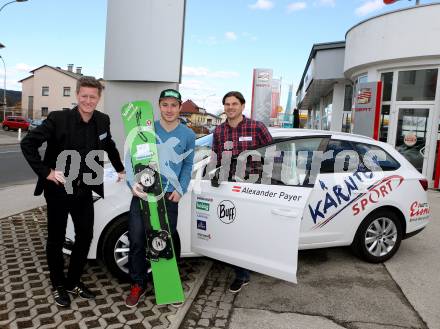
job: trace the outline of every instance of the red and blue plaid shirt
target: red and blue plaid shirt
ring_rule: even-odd
[[[266,126],[261,122],[250,119],[243,116],[243,120],[234,128],[229,125],[227,121],[217,127],[213,134],[213,138],[212,151],[217,154],[217,164],[221,164],[222,152],[225,151],[231,151],[233,158],[237,157],[242,152],[249,149],[253,149],[271,143],[273,140]],[[226,149],[224,144],[228,142],[232,143],[232,148]]]

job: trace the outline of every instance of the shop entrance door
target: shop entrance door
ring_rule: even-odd
[[[429,179],[431,183],[433,168],[432,164],[434,159],[435,147],[434,135],[431,130],[434,114],[433,105],[398,105],[397,112],[397,116],[395,132],[394,146],[409,162],[413,164],[415,168]]]

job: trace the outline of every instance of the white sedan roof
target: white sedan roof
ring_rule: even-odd
[[[299,128],[269,128],[269,131],[273,137],[285,137],[308,136],[314,136],[318,135],[323,136],[331,136],[335,138],[348,139],[362,140],[366,142],[377,142],[371,138],[366,136],[348,133],[339,132],[324,130],[305,129]]]

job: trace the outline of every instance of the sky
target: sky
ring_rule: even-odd
[[[382,13],[415,5],[414,1],[401,0],[391,5],[383,5],[383,0],[186,0],[186,11],[181,89],[183,100],[191,99],[198,105],[215,114],[222,110],[221,100],[224,94],[231,90],[241,91],[247,101],[245,113],[249,113],[252,93],[252,76],[254,68],[272,68],[274,78],[282,78],[281,105],[286,106],[289,83],[293,85],[295,94],[313,44],[345,40],[345,34],[349,28],[363,20]],[[107,0],[29,0],[25,2],[8,4],[0,13],[0,41],[5,47],[0,52],[6,63],[7,90],[21,90],[21,85],[18,81],[30,75],[29,71],[46,64],[66,68],[69,63],[82,67],[83,74],[103,77]],[[4,70],[0,64],[0,81],[4,80]],[[421,5],[438,1],[421,0]],[[10,1],[0,0],[0,7]]]

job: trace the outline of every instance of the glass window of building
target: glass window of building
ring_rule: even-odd
[[[42,96],[49,96],[49,87],[47,86],[43,86],[42,89]]]
[[[48,107],[42,107],[41,110],[41,116],[46,117],[48,116]]]
[[[438,69],[423,69],[425,70],[420,70],[400,71],[398,74],[397,97],[397,101],[435,101],[435,96],[437,84]]]
[[[379,136],[379,140],[383,142],[387,142],[388,135],[389,119],[390,109],[390,105],[382,105],[381,110],[380,121]]]
[[[353,95],[353,86],[351,85],[346,85],[345,88],[344,100],[344,104],[342,120],[342,126],[341,131],[349,133],[351,129],[351,118]]]
[[[382,88],[382,101],[385,102],[391,101],[392,90],[393,76],[393,72],[387,72],[381,74]]]
[[[368,82],[368,76],[366,72],[365,74],[361,74],[361,75],[357,77],[357,83],[361,83]]]
[[[63,96],[68,97],[71,95],[71,88],[69,87],[64,87],[63,90]]]
[[[330,130],[331,119],[332,115],[332,106],[333,94],[331,91],[324,99],[323,105],[324,105],[322,116],[322,125],[321,129],[326,130]]]

